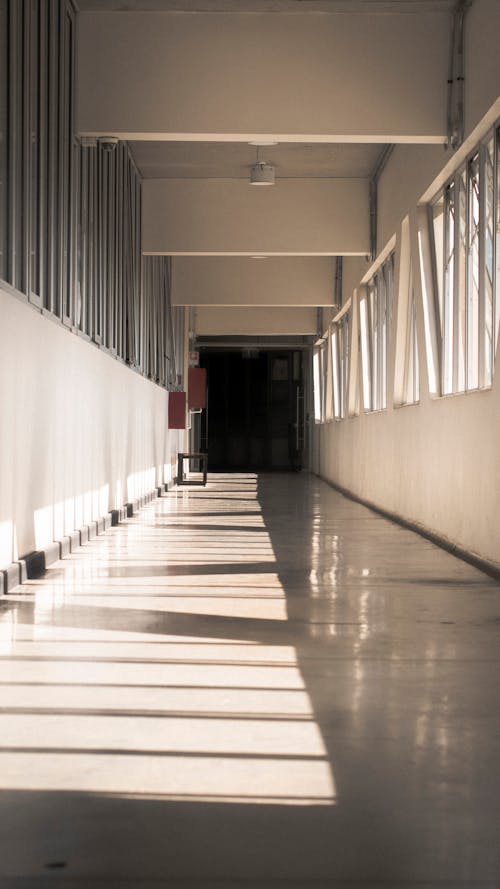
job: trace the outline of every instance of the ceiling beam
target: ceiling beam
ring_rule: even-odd
[[[332,306],[334,301],[334,261],[329,257],[295,257],[256,259],[241,257],[174,257],[172,261],[172,303],[178,306],[296,306],[301,307]]]
[[[294,255],[306,256],[363,255],[370,251],[369,222],[368,179],[277,179],[275,186],[256,187],[241,179],[165,179],[143,181],[143,201],[142,248],[144,254],[187,255],[249,255],[262,254],[279,256]]]
[[[225,336],[229,335],[248,336],[275,336],[290,335],[310,336],[317,334],[317,310],[313,308],[282,308],[272,307],[268,308],[200,307],[196,309],[195,328],[194,332],[196,336]]]
[[[126,139],[245,141],[270,139],[299,142],[444,142],[447,136],[445,119],[449,14],[441,13],[372,16],[363,14],[322,15],[292,14],[269,15],[145,13],[84,12],[79,15],[78,128],[80,135],[113,135]]]

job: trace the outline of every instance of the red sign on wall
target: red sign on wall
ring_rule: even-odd
[[[190,367],[188,370],[188,405],[190,409],[200,409],[206,407],[206,368]]]
[[[168,411],[168,429],[186,429],[186,392],[169,392]]]

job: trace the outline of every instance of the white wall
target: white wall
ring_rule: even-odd
[[[0,288],[0,402],[1,406],[0,445],[0,567],[4,567],[17,555],[21,556],[104,514],[110,509],[151,490],[163,481],[165,464],[170,465],[178,450],[183,448],[183,434],[167,430],[168,394],[81,338],[75,335]]]
[[[333,283],[334,265],[331,257],[296,257],[256,259],[245,257],[174,257],[172,264],[172,297],[174,305],[295,306],[310,306],[331,305],[333,301]]]
[[[494,391],[473,393],[436,400],[423,399],[420,404],[357,417],[319,427],[319,473],[367,501],[414,522],[485,559],[500,563],[500,545],[498,535],[498,506],[500,494],[500,457],[498,443],[500,436],[500,391],[498,380]]]
[[[301,254],[363,254],[369,251],[369,226],[368,181],[361,179],[278,179],[273,187],[253,187],[244,179],[178,179],[144,180],[142,196],[142,249],[144,253],[161,254]]]
[[[368,255],[364,257],[347,257],[343,259],[342,270],[342,302],[343,304],[351,297],[354,290],[358,285],[360,281],[369,268],[370,263]]]
[[[394,234],[399,224],[435,177],[452,155],[452,151],[445,151],[444,146],[418,146],[396,145],[388,163],[381,175],[378,186],[378,229],[377,234],[378,248],[380,251]]]
[[[79,15],[78,128],[82,134],[115,134],[123,138],[188,137],[248,140],[258,135],[286,136],[297,142],[316,135],[339,141],[442,141],[445,137],[445,102],[450,18],[444,13],[430,13],[398,15],[206,14],[88,12]]]

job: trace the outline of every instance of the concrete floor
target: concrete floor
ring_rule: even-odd
[[[212,476],[207,488],[183,488],[162,497],[121,526],[114,528],[0,602],[0,886],[27,889],[43,887],[122,889],[327,889],[489,889],[500,886],[500,587],[494,581],[426,541],[347,500],[310,475]]]

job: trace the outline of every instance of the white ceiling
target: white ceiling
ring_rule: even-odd
[[[455,6],[455,0],[76,0],[81,11],[151,12],[163,11],[185,13],[291,13],[332,14],[354,13],[379,14],[441,13],[450,11]],[[256,149],[246,143],[150,141],[135,141],[130,144],[137,165],[143,178],[207,178],[249,179],[251,165],[256,161]],[[385,147],[380,144],[282,144],[261,150],[260,159],[275,165],[277,178],[365,178],[371,176]]]
[[[245,143],[158,142],[139,141],[130,143],[134,158],[143,178],[225,178],[248,179],[250,174],[250,168],[256,161],[256,148]],[[304,144],[286,143],[259,149],[259,159],[275,165],[277,178],[365,178],[371,175],[384,148],[378,144]]]

